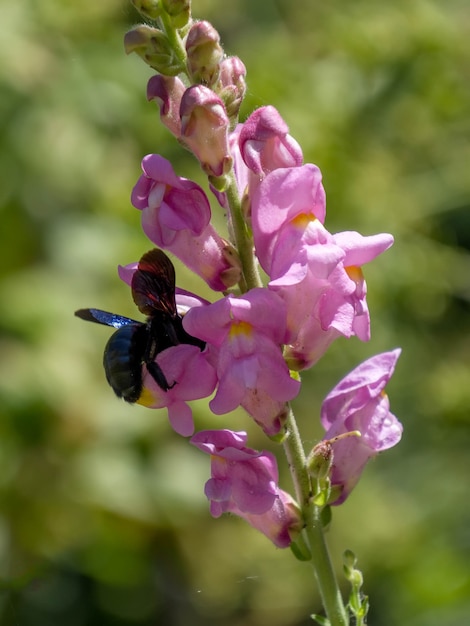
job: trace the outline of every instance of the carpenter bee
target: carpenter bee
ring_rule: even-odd
[[[169,347],[184,343],[194,345],[204,350],[205,343],[187,333],[183,328],[182,319],[177,310],[175,296],[175,272],[173,264],[162,250],[153,249],[142,256],[133,275],[131,284],[133,299],[138,308],[148,318],[144,323],[123,316],[93,308],[77,310],[74,315],[85,320],[117,328],[110,338],[104,350],[103,363],[107,380],[117,396],[130,403],[136,403],[141,396],[143,388],[142,366],[145,365],[149,373],[163,391],[171,389],[177,382],[170,384],[155,359],[158,354]]]

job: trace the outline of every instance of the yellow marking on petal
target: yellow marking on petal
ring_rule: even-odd
[[[314,214],[301,213],[294,218],[290,223],[293,226],[299,229],[304,230],[308,227],[309,224],[317,219]]]
[[[241,335],[251,336],[253,328],[252,325],[247,322],[243,321],[236,321],[231,324],[229,335],[230,339],[234,338]]]
[[[345,267],[345,270],[348,275],[354,282],[358,283],[364,280],[363,272],[362,271],[361,267],[357,266],[347,266],[349,267]]]
[[[210,460],[213,461],[217,461],[219,465],[219,467],[224,465],[227,466],[228,466],[229,463],[228,460],[223,457],[216,454],[211,454],[210,456]]]

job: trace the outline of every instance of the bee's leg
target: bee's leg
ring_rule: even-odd
[[[176,381],[170,385],[167,380],[161,368],[156,362],[152,360],[152,361],[146,363],[146,366],[150,374],[155,381],[162,390],[166,392],[167,391],[175,386]]]

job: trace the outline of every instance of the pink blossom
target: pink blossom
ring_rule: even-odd
[[[270,105],[256,109],[243,124],[238,124],[234,130],[229,135],[230,152],[233,159],[233,166],[240,198],[246,196],[250,198],[265,176],[274,170],[282,168],[293,168],[301,165],[303,158],[301,149],[297,142],[288,133],[288,127],[276,109]],[[222,206],[226,207],[226,197],[217,190],[213,190]]]
[[[323,226],[325,215],[325,196],[321,181],[321,174],[316,166],[308,164],[300,167],[276,170],[267,176],[256,189],[252,201],[252,221],[255,244],[261,264],[270,277],[269,288],[277,292],[287,305],[288,346],[286,357],[290,367],[300,370],[311,366],[322,356],[330,344],[339,336],[349,337],[356,335],[365,342],[370,338],[370,321],[366,298],[366,286],[361,267],[393,244],[393,237],[387,233],[366,237],[352,231],[333,235]]]
[[[176,176],[170,162],[159,155],[153,154],[145,156],[142,162],[143,175],[139,179],[133,190],[131,199],[134,206],[142,211],[142,223],[144,231],[151,241],[161,248],[172,251],[184,263],[207,282],[212,289],[220,291],[237,283],[240,276],[240,270],[233,258],[229,253],[230,246],[217,232],[210,223],[211,212],[209,202],[203,190],[195,182]]]
[[[396,349],[375,356],[365,361],[340,381],[324,400],[321,411],[321,422],[326,431],[324,440],[331,439],[341,434],[356,430],[361,433],[361,437],[348,437],[333,443],[333,463],[331,473],[332,486],[341,488],[341,494],[333,504],[340,504],[345,500],[357,482],[368,460],[382,451],[392,447],[400,441],[403,428],[401,424],[389,409],[389,401],[384,389],[392,375],[401,350]]]
[[[361,341],[368,341],[370,337],[370,317],[366,299],[367,287],[361,268],[354,263],[366,263],[392,245],[393,241],[392,235],[382,234],[366,237],[354,232],[347,232],[329,236],[327,249],[334,252],[334,246],[342,254],[335,257],[341,259],[334,268],[318,261],[325,246],[317,244],[310,249],[310,257],[305,277],[297,283],[290,279],[295,274],[292,270],[280,279],[271,281],[270,285],[283,299],[287,306],[288,327],[291,333],[288,341],[289,347],[285,353],[290,366],[296,369],[303,369],[311,366],[321,357],[332,342],[339,336],[350,337],[356,335]],[[335,259],[333,252],[329,256],[325,252],[325,259]]]
[[[261,265],[267,274],[272,278],[278,278],[280,273],[272,274],[274,255],[281,252],[277,250],[279,238],[281,247],[286,249],[283,264],[286,268],[294,263],[298,262],[299,254],[295,247],[282,246],[282,238],[286,239],[285,229],[292,231],[291,240],[301,238],[306,227],[311,223],[317,220],[323,224],[325,218],[326,208],[325,192],[321,183],[321,172],[315,165],[307,164],[299,167],[285,168],[272,171],[253,191],[251,216],[256,252]]]
[[[211,478],[206,482],[205,493],[210,502],[211,515],[218,517],[228,511],[243,518],[263,533],[278,547],[288,547],[292,539],[291,534],[297,534],[300,524],[300,516],[297,506],[289,494],[282,491],[277,485],[278,477],[277,463],[273,454],[265,451],[261,452],[245,447],[247,436],[245,432],[235,432],[228,430],[201,431],[192,437],[191,443],[211,456]]]
[[[169,421],[173,429],[182,436],[191,436],[194,431],[194,425],[191,408],[187,405],[187,401],[203,398],[211,395],[217,382],[215,370],[209,361],[206,351],[202,352],[198,347],[187,344],[181,344],[169,348],[158,354],[155,360],[160,367],[169,383],[172,387],[168,391],[163,391],[148,372],[145,366],[143,366],[143,392],[137,403],[152,408],[167,408]]]
[[[281,352],[281,345],[284,341],[286,330],[286,309],[282,299],[268,289],[252,289],[241,297],[228,296],[208,306],[191,309],[182,322],[188,333],[201,339],[217,349],[217,367],[218,386],[216,394],[210,404],[211,410],[217,414],[226,414],[241,405],[263,429],[269,436],[278,435],[285,417],[285,403],[297,396],[301,383],[291,377]]]
[[[288,134],[288,126],[273,106],[265,106],[254,111],[242,125],[239,139],[240,151],[247,167],[259,177],[265,176],[274,169],[301,166],[303,159],[302,151],[296,140]]]
[[[345,255],[342,264],[350,282],[345,295],[345,299],[354,311],[354,317],[350,332],[363,341],[368,341],[370,337],[370,318],[366,299],[367,287],[361,267],[372,260],[392,246],[394,240],[392,235],[385,233],[368,236],[364,236],[352,230],[333,234],[334,242],[344,251]]]

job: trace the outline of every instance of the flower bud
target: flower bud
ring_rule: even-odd
[[[343,559],[344,569],[346,576],[347,576],[350,571],[356,566],[357,562],[357,558],[354,552],[353,553],[350,549],[346,549],[343,554]]]
[[[147,91],[147,98],[149,101],[154,100],[159,107],[160,111],[160,118],[162,122],[172,133],[175,137],[179,138],[181,133],[181,122],[179,114],[181,99],[185,89],[184,83],[177,77],[164,76],[159,73],[148,80]]]
[[[220,38],[218,33],[210,23],[206,21],[201,21],[194,24],[189,31],[186,42],[187,62],[187,69],[193,83],[202,83],[209,86],[213,84],[217,81],[219,74],[219,66],[223,58],[223,50],[220,44]]]
[[[220,63],[219,87],[218,92],[224,103],[229,117],[236,118],[237,116],[246,91],[246,83],[245,79],[246,73],[246,69],[241,60],[237,57],[228,57]]]
[[[228,140],[228,133],[229,121],[222,101],[212,90],[201,85],[194,85],[186,90],[182,98],[180,110],[181,124],[181,140],[194,154],[198,158],[205,173],[211,176],[219,177],[229,172],[232,164]]]
[[[172,19],[173,24],[177,29],[181,29],[188,23],[191,16],[191,0],[162,0],[162,4],[165,11]]]
[[[131,2],[138,12],[145,17],[155,20],[161,15],[162,9],[161,0],[131,0]]]
[[[233,246],[227,242],[226,246],[222,250],[222,255],[224,260],[227,264],[227,268],[220,273],[220,280],[226,285],[227,289],[235,285],[240,281],[242,273],[241,261],[237,252]]]
[[[333,455],[331,443],[328,441],[320,441],[313,449],[308,459],[308,468],[309,472],[314,478],[321,479],[327,478],[330,472],[333,460]]]
[[[125,34],[124,43],[126,54],[135,52],[150,66],[162,74],[169,76],[174,76],[180,73],[184,69],[174,52],[170,43],[166,35],[161,31],[155,28],[145,25],[139,25]]]

